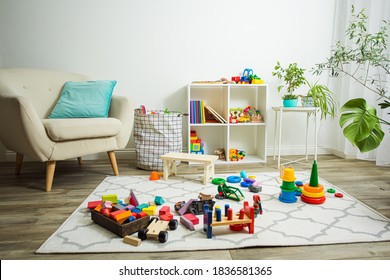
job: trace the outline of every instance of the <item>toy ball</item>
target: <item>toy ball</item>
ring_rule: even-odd
[[[243,170],[241,171],[240,172],[240,176],[243,178],[247,178],[247,172]]]

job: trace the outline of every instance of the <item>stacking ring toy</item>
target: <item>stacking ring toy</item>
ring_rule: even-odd
[[[319,198],[324,196],[324,192],[314,193],[307,192],[304,188],[302,191],[302,195],[303,195],[307,197],[314,198]]]
[[[254,179],[248,178],[244,178],[245,183],[246,182],[253,183],[256,181]]]
[[[335,189],[331,188],[328,188],[327,191],[329,193],[335,193]]]
[[[342,198],[343,196],[343,194],[341,193],[335,193],[334,196],[338,198]]]
[[[241,182],[241,177],[237,176],[228,176],[227,178],[227,182],[232,183],[237,183]]]
[[[217,185],[219,185],[224,183],[227,181],[223,178],[213,178],[212,180],[212,184]]]
[[[326,198],[325,196],[318,198],[313,198],[307,197],[302,194],[301,196],[301,200],[306,203],[313,204],[321,204],[325,202]]]
[[[246,188],[252,186],[252,183],[251,182],[243,181],[240,183],[241,187],[245,187]]]
[[[308,192],[313,193],[319,193],[324,191],[324,189],[323,185],[319,184],[318,183],[318,187],[313,186],[309,186],[309,184],[304,184],[302,188]]]

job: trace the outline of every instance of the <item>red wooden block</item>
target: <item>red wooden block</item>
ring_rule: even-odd
[[[170,207],[168,206],[163,206],[159,211],[159,216],[167,214],[171,213],[170,212]]]
[[[121,213],[123,213],[127,211],[125,210],[118,210],[110,213],[110,217],[111,219],[115,219],[115,216]]]
[[[159,216],[160,220],[167,221],[169,221],[173,219],[173,214],[169,213],[168,214],[162,215]]]
[[[187,218],[193,225],[199,224],[199,220],[198,217],[197,217],[193,214],[191,213],[186,214],[182,215]]]
[[[88,202],[88,206],[87,207],[88,209],[92,209],[97,208],[95,207],[102,203],[102,201],[100,200],[97,201],[92,201]]]
[[[144,212],[140,212],[138,213],[137,214],[137,219],[142,218],[148,215]]]

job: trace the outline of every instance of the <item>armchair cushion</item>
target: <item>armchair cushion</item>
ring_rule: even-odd
[[[69,81],[64,84],[60,97],[48,118],[96,118],[107,117],[109,111],[112,93],[117,81],[105,80],[102,81],[83,81],[79,82]]]
[[[41,120],[44,126],[47,134],[51,140],[56,142],[74,140],[96,138],[100,138],[116,136],[122,129],[122,125],[121,121],[115,118],[71,118],[69,119],[47,119]]]

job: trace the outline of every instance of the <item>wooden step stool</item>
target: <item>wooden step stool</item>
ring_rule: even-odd
[[[173,152],[160,156],[164,163],[164,168],[163,172],[164,180],[167,180],[170,174],[177,175],[176,161],[192,162],[196,162],[203,163],[204,169],[203,184],[206,185],[208,180],[214,176],[214,163],[218,158],[218,156],[214,155],[191,154],[189,153],[177,153]]]

